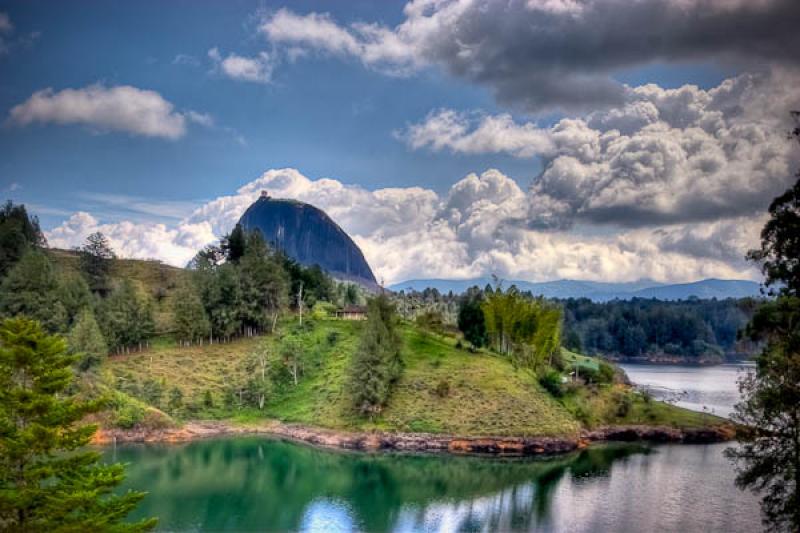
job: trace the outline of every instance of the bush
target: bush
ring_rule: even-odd
[[[335,330],[331,330],[327,335],[326,339],[329,346],[333,346],[338,342],[339,338],[339,332]]]
[[[622,391],[618,391],[614,393],[612,398],[615,405],[615,416],[618,418],[625,418],[630,412],[632,405],[632,401],[631,396],[627,393]]]
[[[599,369],[597,379],[599,383],[613,383],[615,378],[616,372],[614,368],[611,364],[601,361],[599,365]]]
[[[213,398],[211,391],[207,389],[204,394],[203,403],[206,408],[213,408],[214,405]]]
[[[554,370],[550,370],[540,377],[539,380],[540,385],[554,397],[559,397],[563,396],[563,390],[561,378],[561,374]]]
[[[441,379],[437,384],[434,391],[436,395],[441,398],[445,398],[445,397],[449,396],[450,390],[450,385],[447,380]]]

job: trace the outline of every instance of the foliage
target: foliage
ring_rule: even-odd
[[[74,272],[66,272],[61,275],[59,281],[57,298],[62,305],[66,314],[67,322],[67,327],[72,327],[80,315],[83,310],[92,308],[94,301],[88,285],[85,279],[80,275]]]
[[[54,333],[64,331],[67,321],[67,313],[58,298],[59,281],[54,267],[48,257],[40,251],[32,249],[26,252],[5,277],[0,288],[0,313],[7,317],[22,315],[40,321],[47,331]]]
[[[550,370],[539,378],[539,382],[542,387],[555,397],[560,397],[563,395],[563,391],[561,374],[554,370]]]
[[[173,306],[173,316],[175,335],[178,341],[182,343],[193,343],[211,335],[211,326],[201,299],[194,284],[187,280],[180,284],[176,291]]]
[[[476,348],[480,348],[488,343],[488,333],[487,333],[484,313],[482,308],[483,302],[483,294],[475,287],[465,292],[461,299],[458,316],[457,323],[459,329],[463,334],[466,341]]]
[[[366,324],[362,333],[359,346],[352,359],[349,375],[349,391],[354,409],[362,416],[373,417],[380,413],[389,400],[392,386],[399,377],[402,370],[401,341],[397,331],[397,319],[395,309],[385,294],[381,294],[369,300]]]
[[[80,357],[78,364],[79,368],[84,371],[89,369],[100,363],[107,355],[109,350],[108,346],[96,321],[94,314],[90,308],[86,307],[80,313],[74,325],[70,331],[67,339],[70,352]]]
[[[663,353],[677,357],[699,358],[704,357],[718,358],[725,354],[749,348],[737,346],[737,334],[746,324],[759,302],[749,298],[741,299],[709,300],[691,299],[683,301],[662,301],[651,299],[618,300],[600,303],[585,299],[564,299],[564,344],[567,348],[592,354],[632,357]]]
[[[765,524],[772,529],[800,530],[800,391],[800,267],[798,263],[800,248],[800,178],[794,187],[774,200],[769,209],[770,217],[762,232],[761,249],[749,252],[748,258],[759,263],[766,276],[765,286],[779,287],[777,299],[766,303],[759,308],[747,328],[749,338],[766,343],[758,358],[755,373],[750,373],[740,380],[741,401],[736,407],[733,419],[744,426],[741,447],[726,450],[738,467],[737,485],[764,493],[761,506]],[[800,141],[800,125],[793,134]]]
[[[127,351],[133,348],[139,348],[155,334],[155,326],[152,300],[135,287],[132,281],[125,279],[106,299],[102,300],[98,308],[99,324],[110,350],[117,352]]]
[[[14,205],[10,200],[0,208],[0,278],[6,274],[21,257],[32,248],[45,246],[45,239],[40,229],[38,219],[34,216],[29,216],[24,205]]]
[[[532,298],[521,293],[513,286],[504,292],[499,285],[496,290],[486,296],[482,306],[485,316],[487,331],[493,347],[497,352],[511,356],[516,365],[536,372],[543,363],[551,364],[553,357],[560,348],[562,315],[560,307],[541,298]]]
[[[99,453],[92,451],[81,451],[97,428],[79,424],[83,417],[101,408],[98,402],[84,402],[65,394],[73,378],[71,367],[75,359],[67,354],[65,342],[58,337],[46,335],[37,323],[28,319],[18,318],[4,321],[0,327],[0,479],[0,522],[7,531],[144,531],[154,528],[154,518],[127,525],[122,521],[143,497],[144,493],[130,492],[117,496],[112,492],[124,479],[124,467],[118,464],[99,465]]]
[[[260,232],[253,232],[247,236],[247,244],[244,253],[239,262],[241,301],[241,308],[240,313],[243,326],[256,331],[264,331],[274,323],[279,312],[287,306],[288,277],[275,254],[271,253],[264,242]]]
[[[107,238],[101,232],[95,232],[88,236],[85,244],[79,249],[80,257],[80,266],[81,270],[85,276],[92,291],[98,293],[103,294],[107,293],[110,288],[109,283],[109,277],[112,261],[116,256]]]
[[[227,261],[234,263],[238,262],[244,255],[247,244],[247,237],[243,228],[240,224],[237,223],[232,231],[221,240],[221,249]]]

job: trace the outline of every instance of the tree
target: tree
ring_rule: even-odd
[[[41,322],[47,331],[54,333],[64,331],[67,321],[67,313],[58,298],[58,291],[59,281],[52,263],[44,253],[34,249],[27,251],[9,272],[0,287],[0,313],[7,317],[23,315]]]
[[[184,281],[178,287],[175,293],[173,308],[175,334],[179,342],[190,344],[201,340],[210,334],[211,328],[205,309],[194,285],[189,281]]]
[[[247,237],[246,251],[239,261],[240,299],[240,316],[248,334],[262,331],[268,328],[273,329],[279,313],[287,304],[289,281],[285,270],[278,257],[270,252],[260,232],[252,232]]]
[[[402,344],[397,330],[395,309],[386,295],[382,293],[369,300],[367,318],[360,340],[359,346],[353,357],[349,371],[349,388],[353,406],[360,415],[373,417],[379,414],[388,401],[393,384],[399,379],[403,365],[401,355]]]
[[[77,319],[68,336],[68,344],[70,353],[78,355],[80,358],[78,364],[79,368],[84,371],[100,363],[108,354],[108,346],[96,321],[93,313],[91,309],[87,307],[82,310]]]
[[[68,327],[72,327],[79,316],[84,309],[89,308],[93,305],[93,298],[88,285],[83,276],[73,272],[69,272],[61,275],[58,283],[58,299],[65,310]]]
[[[487,344],[488,338],[484,314],[482,309],[483,299],[483,295],[477,287],[473,287],[462,296],[460,304],[457,323],[459,330],[463,333],[465,340],[471,344],[474,348],[479,348]]]
[[[155,334],[155,326],[152,303],[148,297],[137,290],[133,283],[126,279],[106,298],[102,300],[98,310],[99,324],[110,349],[118,353],[127,351],[132,348],[142,348],[143,344]]]
[[[800,379],[800,267],[797,260],[800,255],[799,179],[794,187],[776,199],[770,207],[770,217],[762,232],[761,249],[749,253],[747,257],[760,263],[768,286],[780,286],[777,299],[766,303],[758,309],[747,329],[749,337],[766,343],[757,359],[756,370],[740,380],[741,401],[736,407],[733,419],[745,427],[739,434],[741,446],[726,451],[738,466],[737,485],[764,493],[761,506],[765,524],[772,529],[800,530]],[[800,140],[800,127],[794,133]]]
[[[122,495],[115,495],[113,491],[124,479],[124,466],[120,464],[105,465],[99,463],[100,453],[83,450],[97,427],[80,423],[83,418],[101,407],[99,402],[85,402],[66,394],[74,375],[71,368],[76,358],[67,354],[65,342],[60,337],[46,335],[38,323],[24,318],[4,320],[0,326],[0,465],[0,524],[9,531],[146,531],[155,527],[156,519],[146,519],[129,525],[122,522],[143,497],[143,493],[129,491]]]
[[[244,256],[247,245],[247,236],[241,224],[237,223],[233,230],[226,236],[222,240],[221,248],[227,260],[233,263],[237,262]]]
[[[95,232],[88,236],[85,244],[79,249],[81,270],[86,277],[90,287],[93,292],[101,294],[106,294],[109,290],[109,277],[112,261],[116,256],[107,239],[101,232]]]
[[[44,246],[46,242],[39,226],[38,218],[28,215],[24,205],[15,205],[9,200],[0,210],[0,277],[4,276],[16,262],[20,260],[25,253],[32,248]]]

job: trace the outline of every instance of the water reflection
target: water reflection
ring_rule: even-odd
[[[757,506],[733,488],[731,471],[717,447],[668,446],[655,448],[631,444],[595,447],[567,456],[548,459],[508,459],[438,455],[370,454],[337,452],[255,437],[201,441],[179,446],[125,446],[107,453],[130,464],[127,486],[151,492],[137,512],[138,516],[160,516],[160,528],[172,530],[287,530],[331,531],[344,530],[395,531],[566,530],[647,530],[654,518],[692,531],[692,525],[725,524],[732,519],[741,519],[741,509],[750,514],[746,521],[758,526]],[[713,514],[699,515],[704,507],[695,508],[679,494],[696,494],[698,486],[703,489],[693,498],[709,504]],[[713,450],[710,463],[701,462],[703,450]],[[675,521],[686,514],[679,506],[686,506],[695,516]],[[714,473],[715,468],[730,473],[725,480]]]

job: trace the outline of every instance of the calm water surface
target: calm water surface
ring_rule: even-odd
[[[729,445],[610,445],[594,447],[567,456],[545,459],[505,459],[441,455],[371,454],[326,450],[259,437],[238,437],[173,445],[128,445],[105,449],[106,458],[130,463],[126,487],[150,491],[135,516],[160,516],[159,529],[186,531],[214,530],[395,531],[695,531],[753,532],[761,530],[757,497],[734,488],[734,472],[722,452]],[[648,366],[628,370],[634,381],[671,391],[690,391],[691,403],[731,408],[736,399],[735,372],[727,368],[664,368]]]
[[[669,401],[679,406],[698,411],[706,410],[719,416],[728,417],[739,397],[737,380],[744,372],[755,369],[754,364],[730,364],[707,367],[672,365],[631,365],[623,364],[622,367],[634,383],[650,391],[656,399]]]

